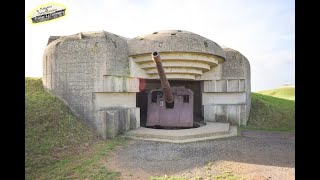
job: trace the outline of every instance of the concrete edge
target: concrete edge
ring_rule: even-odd
[[[187,135],[175,136],[163,135],[141,134],[137,134],[125,133],[125,135],[132,136],[136,137],[137,138],[158,139],[171,140],[177,141],[178,140],[182,141],[184,140],[193,139],[209,137],[217,136],[226,135],[230,133],[230,129],[229,131],[213,132],[206,133],[193,135]],[[149,137],[146,137],[147,136]]]
[[[230,129],[228,134],[218,135],[208,136],[206,137],[194,138],[179,140],[166,139],[154,138],[145,138],[133,136],[128,135],[124,134],[123,134],[119,136],[123,137],[140,140],[153,141],[161,142],[178,143],[186,143],[202,141],[209,140],[225,138],[231,137],[238,136],[238,128],[239,127],[231,125],[233,126],[230,126]]]

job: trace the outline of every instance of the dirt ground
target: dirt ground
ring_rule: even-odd
[[[229,172],[241,179],[264,180],[264,179],[287,180],[295,179],[295,133],[279,132],[255,131],[243,131],[241,136],[229,138],[181,144],[134,140],[125,145],[120,147],[109,156],[105,163],[108,168],[115,171],[121,172],[121,179],[149,179],[152,175],[153,177],[166,175],[171,176],[185,177],[188,179],[202,178],[203,179],[211,179],[216,175]]]

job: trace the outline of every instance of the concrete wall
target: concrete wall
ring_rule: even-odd
[[[50,91],[66,103],[77,116],[87,124],[96,130],[101,135],[106,138],[105,132],[101,130],[101,120],[97,117],[96,112],[101,110],[102,107],[110,107],[115,103],[96,101],[95,97],[97,92],[99,96],[105,97],[104,92],[132,92],[139,91],[134,88],[140,86],[135,82],[140,82],[136,79],[126,79],[129,75],[129,66],[127,52],[127,42],[125,38],[122,38],[114,34],[102,31],[102,32],[81,33],[74,35],[59,38],[51,42],[47,47],[43,56],[43,85]],[[127,107],[127,102],[123,101],[116,104],[118,106]],[[133,102],[136,99],[131,98]],[[132,95],[129,97],[136,97]]]
[[[115,92],[117,93],[111,92],[107,92],[102,93],[95,93],[94,92],[93,97],[95,108],[96,110],[100,110],[106,107],[116,107],[120,106],[125,107],[135,107],[136,105],[136,93],[123,93]]]
[[[211,70],[200,77],[206,80],[202,82],[201,86],[203,94],[202,93],[203,105],[202,110],[205,121],[210,121],[229,122],[233,124],[240,125],[246,125],[250,114],[251,102],[251,96],[250,98],[251,90],[250,66],[249,62],[242,54],[235,50],[229,48],[225,48],[226,56],[226,61],[220,65],[215,70]]]
[[[245,93],[237,92],[238,93],[233,92],[231,93],[203,93],[202,96],[202,104],[205,105],[212,105],[229,104],[245,104],[246,102],[246,95]]]

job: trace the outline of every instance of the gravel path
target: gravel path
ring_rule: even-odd
[[[226,171],[231,171],[236,175],[250,179],[294,179],[295,157],[295,134],[282,132],[250,131],[243,131],[242,136],[222,139],[182,144],[177,144],[137,140],[133,140],[126,145],[121,147],[110,156],[106,164],[110,169],[121,172],[123,179],[147,179],[151,176],[177,175],[191,178],[196,176],[201,177],[208,177],[212,175],[222,173]]]

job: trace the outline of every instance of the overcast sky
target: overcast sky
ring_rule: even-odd
[[[293,0],[104,0],[92,0],[88,1],[82,0],[59,0],[55,1],[33,0],[28,0],[26,4],[25,24],[26,28],[26,49],[25,72],[26,77],[42,77],[42,55],[50,35],[68,35],[75,34],[79,32],[104,30],[113,33],[126,37],[131,38],[161,30],[185,30],[190,31],[205,37],[214,41],[221,46],[229,47],[237,50],[247,57],[251,66],[251,86],[253,91],[276,88],[284,84],[295,85],[295,6]],[[36,7],[47,2],[56,2],[66,6],[68,13],[65,17],[50,22],[33,25],[27,17],[32,10]]]

